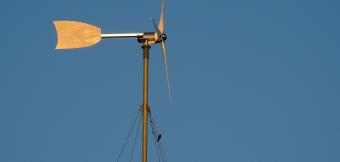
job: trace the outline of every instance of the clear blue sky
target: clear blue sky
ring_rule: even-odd
[[[335,0],[288,0],[282,1],[252,0],[166,1],[166,24],[169,70],[173,88],[173,102],[169,103],[162,59],[161,50],[157,45],[151,48],[150,104],[159,128],[163,135],[162,140],[170,162],[340,162],[340,157],[340,63],[340,20],[340,2]],[[115,161],[130,125],[141,103],[142,60],[141,49],[135,39],[104,40],[95,46],[83,49],[59,51],[54,50],[56,42],[56,35],[52,20],[77,20],[100,26],[104,32],[136,32],[153,31],[153,27],[148,17],[153,16],[157,21],[160,13],[160,0],[60,0],[56,1],[36,0],[4,0],[0,6],[0,162],[110,162]],[[151,149],[149,161],[156,161],[156,153]],[[133,161],[140,161],[139,151]]]

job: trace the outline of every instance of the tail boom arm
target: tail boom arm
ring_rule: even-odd
[[[114,34],[101,34],[101,38],[119,38],[134,37],[143,37],[144,33],[116,33]]]

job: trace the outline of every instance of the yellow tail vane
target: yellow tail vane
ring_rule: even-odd
[[[56,30],[58,39],[58,43],[57,44],[56,49],[64,49],[81,48],[91,46],[97,44],[100,40],[101,42],[101,29],[95,26],[88,24],[80,22],[72,21],[56,21],[52,22],[54,23]]]

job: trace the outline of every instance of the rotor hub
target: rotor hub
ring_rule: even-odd
[[[163,40],[165,41],[167,38],[167,36],[164,32],[162,35]]]

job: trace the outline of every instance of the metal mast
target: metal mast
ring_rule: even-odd
[[[143,118],[142,145],[142,162],[147,162],[147,155],[148,129],[148,112],[150,111],[148,103],[148,79],[149,61],[149,49],[151,48],[147,41],[146,40],[143,46],[142,45],[143,51],[143,66],[144,64],[143,73],[143,103],[142,108]]]

